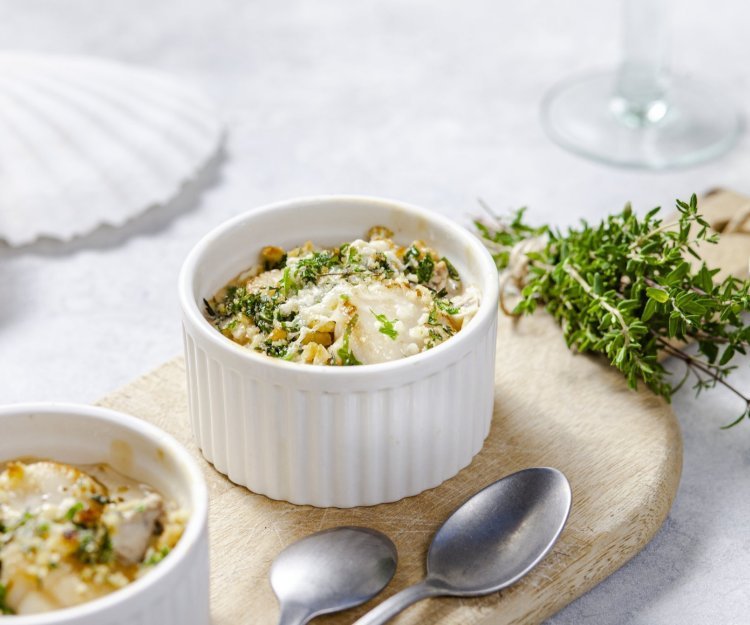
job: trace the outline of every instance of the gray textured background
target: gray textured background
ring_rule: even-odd
[[[538,102],[552,83],[574,72],[611,67],[618,59],[619,3],[611,0],[570,3],[412,0],[361,0],[357,2],[199,1],[0,0],[0,47],[92,54],[159,67],[188,79],[215,97],[229,130],[225,150],[173,205],[156,209],[118,230],[105,228],[67,245],[46,241],[16,251],[0,245],[0,403],[52,399],[90,402],[181,351],[175,281],[182,258],[204,232],[232,215],[263,203],[305,194],[349,192],[394,197],[427,206],[463,221],[475,210],[478,195],[501,211],[527,203],[532,219],[566,225],[581,217],[596,218],[632,199],[639,211],[722,184],[750,194],[748,137],[729,156],[703,167],[661,174],[614,170],[567,154],[546,140],[538,121]],[[682,391],[674,402],[685,436],[685,467],[680,491],[669,519],[651,544],[622,570],[549,621],[552,625],[621,624],[747,623],[750,489],[750,422],[726,433],[718,430],[739,408],[726,393],[715,392],[699,400]],[[672,5],[673,66],[682,72],[714,77],[740,101],[750,99],[746,4],[726,0],[698,0]],[[736,382],[750,389],[747,361]]]

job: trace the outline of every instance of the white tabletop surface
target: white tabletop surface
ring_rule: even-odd
[[[414,0],[372,0],[320,2],[260,0],[130,0],[118,3],[89,0],[0,0],[0,45],[7,48],[97,55],[162,68],[193,82],[214,97],[227,123],[225,150],[176,203],[153,210],[120,229],[104,228],[66,245],[48,241],[17,249],[0,246],[0,402],[59,400],[91,402],[182,351],[175,281],[183,257],[203,233],[231,216],[264,203],[302,195],[328,193],[371,194],[408,200],[463,220],[477,210],[477,196],[500,210],[528,204],[530,219],[567,225],[581,217],[596,219],[632,200],[639,211],[721,185],[750,193],[750,138],[745,137],[730,155],[703,167],[667,173],[624,171],[595,164],[563,152],[546,138],[539,123],[539,101],[553,82],[581,70],[611,68],[618,59],[619,1],[587,0],[578,3]],[[683,479],[671,514],[653,541],[617,573],[548,621],[552,625],[748,623],[750,532],[750,421],[727,432],[718,430],[739,408],[728,394],[717,391],[697,400],[686,390],[673,401],[685,436]],[[709,76],[724,83],[738,101],[750,100],[748,6],[731,0],[696,0],[673,5],[673,66],[684,73]],[[747,360],[736,384],[750,388]]]

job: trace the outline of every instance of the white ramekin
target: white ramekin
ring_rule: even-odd
[[[20,457],[36,457],[68,463],[107,463],[125,475],[151,485],[189,511],[190,516],[183,535],[171,553],[148,574],[111,594],[78,606],[38,615],[1,617],[9,625],[186,625],[209,625],[209,576],[207,522],[208,499],[206,486],[197,464],[174,438],[140,419],[102,408],[71,404],[43,403],[0,406],[0,463]]]
[[[394,501],[438,485],[469,464],[488,434],[492,415],[498,288],[497,272],[492,258],[478,239],[453,221],[426,210],[398,202],[359,196],[325,196],[299,199],[266,206],[238,216],[210,232],[193,248],[183,265],[179,281],[191,423],[197,442],[207,460],[234,482],[275,499],[323,507],[349,507]],[[237,274],[258,262],[259,249],[268,244],[288,249],[310,240],[325,247],[362,237],[372,225],[384,225],[394,231],[396,241],[406,243],[420,238],[453,261],[466,283],[475,284],[483,293],[480,309],[469,325],[444,343],[424,353],[388,363],[349,367],[312,366],[274,359],[239,346],[217,332],[205,318],[202,303]]]

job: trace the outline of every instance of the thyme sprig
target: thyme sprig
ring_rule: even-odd
[[[660,208],[655,208],[640,219],[629,206],[594,226],[585,222],[564,232],[547,226],[532,227],[525,223],[523,209],[515,212],[510,219],[502,219],[490,213],[490,220],[474,222],[503,275],[511,275],[521,294],[511,314],[531,314],[541,305],[559,322],[568,347],[577,351],[601,354],[626,377],[629,387],[636,389],[640,381],[667,400],[691,377],[697,394],[718,384],[728,389],[743,401],[741,414],[724,428],[750,418],[750,397],[726,381],[734,366],[730,364],[736,354],[745,354],[750,343],[750,328],[741,317],[750,310],[750,283],[730,276],[718,281],[718,269],[707,267],[699,255],[699,244],[717,243],[718,237],[699,213],[695,194],[688,202],[677,200],[678,222],[666,224],[658,216]],[[685,375],[675,384],[661,362],[660,354],[670,355],[685,363]],[[693,341],[697,348],[689,351],[683,346]]]

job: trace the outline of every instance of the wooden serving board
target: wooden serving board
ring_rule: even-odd
[[[568,351],[554,322],[543,313],[516,323],[501,316],[498,343],[494,423],[483,449],[468,468],[435,489],[395,503],[357,509],[320,509],[273,501],[231,483],[204,461],[191,436],[187,412],[184,366],[179,357],[102,400],[101,404],[139,416],[170,432],[189,449],[202,465],[210,491],[211,594],[214,625],[275,623],[279,611],[267,578],[271,561],[285,546],[315,531],[340,525],[361,525],[379,529],[391,537],[398,548],[399,562],[395,578],[381,595],[363,607],[314,621],[322,623],[351,623],[378,602],[422,578],[426,553],[433,533],[453,509],[478,490],[508,473],[531,466],[553,466],[565,472],[573,488],[573,506],[569,521],[553,551],[523,580],[505,591],[477,599],[437,598],[414,605],[392,621],[401,625],[438,622],[451,625],[540,623],[615,571],[645,546],[666,518],[679,483],[683,448],[677,422],[668,404],[646,391],[630,392],[619,374],[602,361]],[[741,274],[750,254],[750,237],[727,257]],[[707,200],[723,208],[746,199],[720,192]]]

